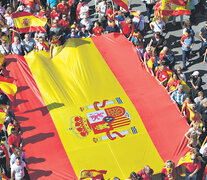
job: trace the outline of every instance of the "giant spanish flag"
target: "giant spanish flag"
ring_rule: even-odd
[[[46,32],[45,28],[43,27],[46,25],[47,19],[46,19],[39,17],[27,12],[17,12],[12,14],[15,25],[18,32],[25,33],[39,31]]]
[[[169,159],[176,163],[188,150],[186,147],[187,141],[183,136],[189,127],[185,119],[181,115],[177,107],[171,100],[167,92],[142,66],[134,46],[122,34],[116,33],[91,38],[79,39],[69,39],[65,44],[59,54],[50,60],[49,53],[44,51],[32,52],[24,57],[11,55],[7,56],[8,68],[11,77],[18,79],[17,83],[18,87],[16,106],[18,106],[16,115],[20,122],[23,130],[24,147],[28,160],[31,179],[70,180],[78,178],[82,170],[106,170],[105,179],[117,176],[121,179],[128,178],[131,172],[140,170],[147,164],[153,168],[155,173],[161,172],[164,162]]]
[[[172,16],[185,15],[189,15],[191,14],[190,9],[190,0],[188,0],[185,2],[182,0],[162,0],[162,4],[161,11],[162,16]]]

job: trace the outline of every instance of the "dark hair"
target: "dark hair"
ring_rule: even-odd
[[[172,74],[172,78],[175,74],[177,78],[178,80],[179,78],[177,74],[178,73],[174,71]]]
[[[130,177],[131,178],[138,178],[138,176],[135,172],[131,172]]]
[[[20,160],[22,159],[18,156],[17,155],[16,160]]]

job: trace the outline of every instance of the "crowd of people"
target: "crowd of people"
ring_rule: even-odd
[[[206,137],[207,121],[207,99],[204,94],[202,86],[202,79],[198,70],[193,72],[189,79],[187,79],[184,72],[190,64],[189,60],[192,53],[192,46],[195,34],[191,26],[191,22],[195,14],[191,15],[190,20],[186,20],[183,25],[183,33],[180,39],[180,46],[182,49],[182,68],[179,66],[175,66],[176,62],[175,54],[164,37],[166,23],[159,13],[155,13],[156,16],[152,19],[153,9],[159,8],[160,1],[148,0],[142,2],[145,3],[147,12],[147,22],[141,11],[137,11],[132,15],[124,9],[115,4],[111,1],[103,0],[95,0],[95,16],[92,21],[92,15],[89,10],[89,4],[84,0],[74,1],[76,0],[34,0],[29,3],[24,3],[28,1],[14,0],[12,2],[0,1],[0,53],[6,55],[12,54],[25,55],[32,51],[49,51],[51,60],[55,55],[55,47],[61,47],[69,38],[83,38],[118,32],[122,33],[135,47],[142,63],[150,74],[155,77],[160,84],[165,87],[174,103],[178,106],[180,112],[186,119],[191,129],[184,135],[188,140],[188,146],[191,152],[191,162],[186,164],[186,179],[201,179],[207,163],[207,146],[201,146]],[[2,173],[8,177],[14,179],[18,179],[28,178],[25,155],[23,151],[22,134],[21,128],[14,114],[11,110],[11,104],[9,98],[1,91],[0,104],[4,106],[3,110],[6,114],[4,125],[1,130],[0,157],[0,165]],[[11,14],[16,12],[28,12],[33,14],[40,18],[48,19],[45,28],[46,32],[37,31],[35,32],[22,33],[17,31]],[[174,162],[168,160],[162,170],[160,178],[167,180],[176,179],[176,170]],[[200,55],[204,64],[206,62],[207,48],[207,21],[205,25],[200,31],[201,45]],[[133,172],[129,175],[131,180],[141,179],[145,180],[152,178],[153,171],[148,165],[137,173]],[[145,37],[146,31],[152,31],[152,36],[148,44]],[[4,76],[3,70],[7,64],[5,62],[1,68],[0,75]],[[4,142],[8,143],[9,146],[7,150]],[[197,12],[192,10],[193,14]],[[118,177],[113,179],[119,179]]]

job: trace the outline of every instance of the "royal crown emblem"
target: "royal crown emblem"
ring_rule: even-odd
[[[114,140],[118,137],[122,138],[131,133],[136,135],[137,131],[135,127],[130,127],[131,122],[131,118],[127,110],[119,104],[123,104],[122,100],[120,98],[116,98],[116,99],[108,101],[109,100],[105,100],[101,103],[97,102],[95,102],[91,105],[83,107],[80,108],[80,111],[85,113],[85,117],[79,116],[75,116],[71,118],[70,127],[69,131],[70,130],[74,132],[78,138],[86,138],[91,132],[95,135],[100,135],[102,134],[104,136],[97,136],[93,137],[93,142],[97,142],[105,140]],[[123,128],[127,127],[129,128],[121,131],[115,130],[118,128]]]
[[[27,18],[23,18],[22,23],[22,25],[25,29],[25,27],[29,27],[30,25],[30,20]]]

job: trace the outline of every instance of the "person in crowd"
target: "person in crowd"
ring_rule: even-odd
[[[70,24],[68,18],[67,20],[67,16],[68,15],[64,14],[63,13],[62,18],[58,23],[58,25],[62,27],[65,34],[68,34],[70,29]]]
[[[200,107],[200,105],[201,101],[205,98],[204,97],[203,91],[199,91],[198,94],[198,95],[194,100],[194,101],[196,105],[196,106],[197,111]]]
[[[173,102],[177,104],[180,110],[181,110],[183,102],[185,101],[186,95],[186,94],[183,90],[183,86],[181,85],[179,85],[177,90],[172,93],[171,96],[170,96],[173,101]]]
[[[143,62],[144,56],[144,46],[143,42],[139,39],[135,39],[134,42],[134,44],[136,48],[137,52],[139,55],[139,56]]]
[[[58,25],[58,21],[57,20],[53,20],[53,23],[51,27],[49,33],[51,38],[54,34],[58,35],[62,35],[63,33],[63,28],[62,27]]]
[[[151,15],[153,12],[153,8],[155,4],[155,0],[143,0],[143,1],[145,4],[147,12],[147,23],[150,23],[151,19]]]
[[[152,51],[156,51],[157,55],[159,56],[160,53],[163,48],[167,43],[167,42],[163,36],[162,35],[161,36],[159,32],[155,32],[154,36],[152,37],[149,43],[149,47],[150,46]]]
[[[154,173],[153,169],[149,168],[151,167],[147,165],[143,168],[145,169],[143,169],[138,172],[137,173],[137,174],[141,179],[146,180],[151,180],[152,178],[153,173]]]
[[[87,15],[84,15],[82,20],[80,22],[80,26],[84,26],[83,25],[85,26],[87,31],[90,31],[92,27],[93,24],[90,18],[87,17]]]
[[[27,53],[24,49],[20,41],[19,42],[19,37],[17,36],[14,37],[14,41],[11,46],[11,47],[10,51],[11,49],[12,54],[16,54],[21,55],[27,54]]]
[[[169,80],[167,83],[166,89],[167,89],[170,94],[178,89],[178,87],[181,83],[178,76],[174,71],[172,74],[172,78],[171,76]]]
[[[191,122],[194,115],[195,114],[195,110],[194,109],[195,106],[192,102],[191,104],[191,100],[190,97],[186,96],[186,98],[184,102],[183,103],[182,107],[181,112],[188,122],[190,125],[190,121]]]
[[[190,36],[190,31],[191,30],[187,29],[183,36],[181,38],[180,42],[182,46],[182,53],[183,53],[182,55],[183,69],[186,70],[188,65],[190,64],[189,60],[190,58],[190,54],[192,47],[193,40],[191,34]]]
[[[57,5],[54,5],[50,14],[50,17],[52,21],[55,20],[59,21],[61,13],[57,10]]]
[[[8,136],[8,144],[10,148],[10,152],[13,152],[16,147],[20,147],[21,149],[22,145],[22,139],[21,135],[17,132],[15,128],[12,128],[11,131],[11,135]]]
[[[108,4],[108,7],[106,11],[107,21],[108,22],[110,22],[110,20],[115,20],[115,18],[114,13],[115,13],[113,9],[112,3],[110,1]]]
[[[103,0],[103,1],[99,3],[97,8],[96,11],[97,11],[99,16],[98,17],[98,21],[101,25],[101,26],[105,28],[106,27],[107,19],[106,15],[107,5],[106,0]]]
[[[11,179],[14,180],[12,179],[19,180],[23,180],[23,179],[25,175],[24,169],[26,166],[25,162],[20,159],[22,158],[18,157],[17,157],[14,164],[11,166]]]
[[[128,40],[131,40],[132,37],[134,32],[134,24],[133,26],[132,21],[130,17],[127,17],[126,20],[125,20],[120,23],[120,29],[121,33],[123,33]]]
[[[186,180],[196,180],[197,174],[201,167],[200,161],[197,156],[196,154],[192,154],[191,156],[191,160],[192,162],[186,164]]]
[[[55,56],[57,52],[55,48],[56,47],[61,46],[61,41],[60,41],[58,36],[57,35],[53,35],[50,47],[50,59],[51,59]]]
[[[192,99],[192,100],[196,98],[198,94],[198,92],[203,90],[202,86],[201,88],[202,84],[202,79],[201,79],[199,71],[194,71],[190,78],[191,88],[190,92]]]
[[[61,4],[60,2],[57,6],[57,11],[58,11],[62,14],[68,14],[70,9],[69,8],[68,3],[67,5],[66,0],[61,0]]]
[[[1,170],[3,170],[5,175],[8,177],[9,177],[9,170],[8,172],[9,166],[9,156],[8,151],[6,147],[2,141],[2,139],[0,136],[0,166]]]
[[[7,25],[11,28],[15,27],[14,26],[14,23],[12,15],[12,11],[11,7],[8,7],[6,10],[6,14],[4,15]]]
[[[47,0],[47,6],[51,9],[55,6],[57,6],[58,0]]]
[[[169,79],[170,78],[167,71],[165,66],[162,64],[161,64],[159,69],[156,73],[156,78],[160,83],[161,84],[164,86],[166,86]]]
[[[85,14],[88,18],[89,16],[89,6],[87,2],[83,0],[79,0],[79,3],[77,7],[76,12],[77,20],[80,21],[83,19],[83,18]]]
[[[162,35],[164,30],[165,30],[165,25],[164,21],[162,21],[161,17],[157,17],[155,21],[151,22],[150,25],[151,30],[155,32],[159,32],[160,34],[161,35]]]
[[[30,35],[29,34],[25,34],[25,38],[22,42],[22,44],[24,48],[27,53],[31,52],[34,48],[35,49],[36,44],[34,40],[35,39],[30,38]]]
[[[47,42],[45,41],[44,36],[43,38],[42,36],[38,38],[38,42],[36,46],[37,49],[35,50],[40,51],[49,51],[49,46]]]
[[[201,58],[206,50],[207,46],[207,21],[204,26],[205,27],[202,27],[199,33],[199,35],[201,39],[202,43],[201,41],[201,47],[199,53]]]
[[[72,28],[71,31],[71,33],[66,36],[66,40],[70,39],[71,38],[79,38],[79,36],[76,32],[74,28]]]
[[[138,16],[136,16],[132,19],[133,25],[134,23],[134,28],[135,30],[140,31],[141,34],[144,35],[145,21],[144,17],[141,13],[141,11],[136,11],[137,15]]]
[[[0,49],[0,53],[5,54],[3,55],[7,55],[11,53],[10,50],[10,49],[9,45],[8,45],[6,40],[2,39],[1,42]]]
[[[147,45],[146,50],[144,54],[144,63],[147,64],[147,63],[151,57],[152,55],[151,48],[152,47],[148,46]]]
[[[139,175],[134,172],[131,172],[130,177],[127,179],[125,180],[136,180],[140,179],[140,176],[137,176]]]
[[[26,162],[26,158],[25,154],[22,150],[21,148],[15,148],[13,153],[10,157],[10,166],[11,168],[14,163],[15,165],[16,158],[19,157],[20,157],[21,161],[22,161]]]
[[[183,80],[185,83],[186,81],[186,77],[184,73],[182,71],[180,66],[177,66],[176,68],[176,72],[179,78]]]
[[[89,37],[91,36],[90,31],[86,30],[86,26],[84,25],[82,25],[81,30],[80,30],[78,35],[79,35],[80,38],[84,38]]]
[[[174,70],[175,60],[174,52],[166,46],[165,45],[161,51],[160,50],[159,58],[161,62],[164,61],[165,61],[165,64],[169,69]]]
[[[11,130],[14,128],[15,128],[16,132],[20,134],[21,136],[22,134],[21,128],[19,123],[15,118],[11,118],[11,120],[8,125],[6,131],[7,129],[7,134],[8,136],[12,134]]]
[[[204,98],[200,103],[200,108],[199,106],[198,112],[201,114],[202,118],[202,119],[205,123],[205,124],[207,128],[207,98]]]
[[[4,15],[5,15],[6,11],[2,4],[2,1],[0,1],[0,12],[1,16],[0,14],[0,19],[3,19]]]
[[[161,174],[161,179],[164,180],[176,180],[176,174],[175,165],[171,160],[167,160],[164,167],[163,168]]]
[[[103,32],[103,27],[101,27],[99,22],[97,20],[94,24],[93,30],[92,30],[94,35],[96,36],[100,36]]]
[[[111,19],[108,26],[106,28],[105,32],[106,34],[116,32],[118,32],[118,28],[114,21],[114,20]]]

